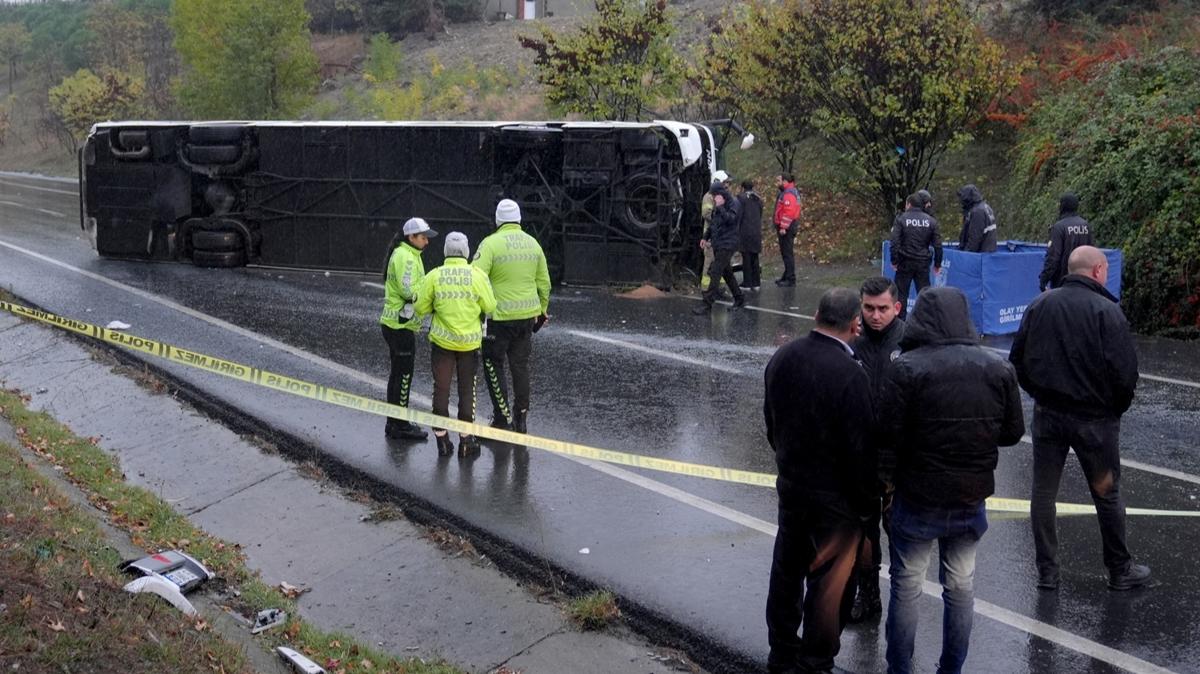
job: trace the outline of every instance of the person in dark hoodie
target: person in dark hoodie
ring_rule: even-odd
[[[740,242],[741,211],[739,201],[732,197],[724,183],[714,182],[710,189],[714,203],[709,227],[703,237],[711,246],[713,253],[713,261],[709,268],[709,283],[703,294],[703,304],[692,311],[698,315],[709,314],[716,301],[722,278],[728,286],[733,299],[733,310],[738,310],[745,306],[744,296],[733,272],[731,263],[732,257],[738,250]]]
[[[920,208],[928,215],[934,215],[933,210],[934,207],[931,193],[925,189],[921,189],[916,192],[916,194],[920,201]]]
[[[911,673],[920,599],[934,542],[938,543],[943,589],[943,644],[937,672],[948,674],[960,672],[967,655],[973,619],[973,579],[977,546],[988,526],[984,500],[993,493],[999,446],[1018,444],[1025,430],[1017,378],[1012,365],[978,345],[965,294],[955,287],[930,288],[919,296],[900,343],[903,351],[888,370],[880,393],[879,414],[879,477],[895,486],[889,531],[891,592],[886,628],[888,672],[899,674]]]
[[[867,373],[872,389],[872,400],[877,402],[887,368],[900,354],[900,342],[904,334],[905,322],[900,316],[901,307],[896,284],[884,277],[873,277],[865,280],[860,289],[862,320],[862,332],[851,345]],[[870,516],[863,524],[863,540],[859,547],[852,587],[855,594],[849,620],[852,624],[879,617],[882,612],[879,584],[879,576],[882,559],[880,537],[880,527],[885,495],[881,491],[871,499],[872,511]]]
[[[961,251],[986,253],[995,252],[997,244],[996,230],[997,226],[994,211],[984,199],[979,189],[972,183],[961,188],[958,193],[963,212],[963,223],[959,241]]]
[[[1090,224],[1078,214],[1079,200],[1077,196],[1071,193],[1064,193],[1060,199],[1059,220],[1050,227],[1050,236],[1043,268],[1039,276],[1039,289],[1044,292],[1047,288],[1058,288],[1067,273],[1068,261],[1071,253],[1080,246],[1094,246],[1094,238],[1090,230]]]
[[[761,272],[760,257],[762,249],[762,222],[763,202],[761,196],[754,191],[755,184],[751,179],[741,183],[742,190],[737,198],[741,209],[740,232],[740,250],[742,258],[743,281],[742,285],[745,290],[758,291],[761,285]]]
[[[915,285],[917,293],[931,285],[930,270],[931,260],[935,275],[940,272],[943,256],[942,242],[937,220],[924,210],[925,201],[918,192],[906,200],[906,210],[895,218],[892,229],[890,255],[900,302],[900,318],[904,318],[907,313],[909,291]]]
[[[766,433],[777,462],[778,522],[766,610],[769,643],[768,672],[831,672],[852,597],[846,590],[862,531],[860,522],[872,513],[871,499],[877,492],[875,466],[866,443],[873,419],[869,380],[848,344],[857,332],[861,321],[859,295],[848,288],[831,288],[821,296],[812,333],[778,348],[765,369],[764,417]],[[803,637],[796,634],[803,623]]]
[[[1040,590],[1057,590],[1059,583],[1055,502],[1068,450],[1074,449],[1088,483],[1099,520],[1104,561],[1109,573],[1109,589],[1126,590],[1149,583],[1151,572],[1147,566],[1134,563],[1126,544],[1125,507],[1120,496],[1119,420],[1132,403],[1138,376],[1137,356],[1128,323],[1115,298],[1105,288],[1109,266],[1103,252],[1093,246],[1081,246],[1073,251],[1061,286],[1037,297],[1027,308],[1009,354],[1022,386],[1035,401],[1032,436],[1034,457],[1031,514]]]

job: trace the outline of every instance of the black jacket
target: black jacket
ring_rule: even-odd
[[[1050,227],[1049,244],[1043,268],[1039,276],[1039,289],[1044,290],[1048,287],[1057,288],[1067,274],[1067,263],[1072,250],[1083,245],[1094,245],[1094,239],[1087,221],[1074,212],[1060,213],[1060,219]]]
[[[737,198],[741,210],[740,231],[740,243],[739,250],[742,252],[760,254],[762,249],[762,224],[763,202],[760,196],[754,190],[740,194]]]
[[[930,247],[933,248],[932,262],[936,268],[941,266],[943,255],[942,243],[937,220],[922,209],[913,207],[896,216],[891,233],[891,264],[896,265],[908,265],[928,267],[930,263]]]
[[[830,520],[854,521],[871,513],[871,497],[877,497],[875,466],[866,443],[873,419],[868,378],[863,368],[836,339],[814,331],[807,336],[794,340],[777,350],[766,368],[764,409],[767,437],[775,452],[779,473],[777,484],[781,508],[813,511]]]
[[[866,371],[871,385],[873,399],[877,401],[887,368],[901,354],[900,344],[905,332],[905,321],[897,316],[890,324],[881,331],[872,330],[864,320],[862,324],[862,334],[855,339],[851,345]]]
[[[978,345],[965,296],[959,289],[946,287],[923,290],[906,325],[901,354],[886,372],[879,405],[880,478],[892,482],[904,500],[928,508],[975,506],[994,493],[994,470],[998,461],[998,446],[1010,446],[1019,442],[1025,430],[1017,377],[1011,365]]]
[[[997,244],[996,235],[997,226],[994,212],[975,185],[967,185],[959,190],[958,194],[963,211],[963,223],[959,238],[960,250],[968,252],[995,252]]]
[[[1137,358],[1129,326],[1114,297],[1101,285],[1092,279],[1081,275],[1068,275],[1063,280],[1061,287],[1039,296],[1027,308],[1010,352],[1010,359],[1016,368],[1021,385],[1038,404],[1062,412],[1092,418],[1113,418],[1121,416],[1131,405],[1138,377]]]
[[[713,195],[720,194],[724,199],[724,204],[720,206],[714,206],[708,231],[704,237],[711,243],[713,250],[724,250],[737,251],[740,243],[740,231],[741,211],[739,201],[732,197],[726,188],[722,187]]]

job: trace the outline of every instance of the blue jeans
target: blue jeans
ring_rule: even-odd
[[[940,561],[939,579],[943,587],[944,606],[942,651],[937,670],[939,674],[956,674],[960,672],[967,655],[973,620],[973,579],[978,542],[988,527],[984,506],[930,510],[913,506],[897,494],[893,506],[890,532],[891,590],[886,629],[888,674],[909,674],[912,670],[912,658],[918,621],[918,607],[934,541],[938,542]]]

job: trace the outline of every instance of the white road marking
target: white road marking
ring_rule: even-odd
[[[58,217],[65,217],[65,214],[60,212],[31,206],[17,202],[5,200],[0,200],[0,204],[10,205],[16,207],[31,210]]]
[[[1120,461],[1122,467],[1128,467],[1158,475],[1171,478],[1190,483],[1200,485],[1200,476],[1193,475],[1185,472],[1128,459],[1122,457]],[[1022,444],[1023,443],[1032,445],[1032,439],[1030,435],[1024,435],[1021,439]],[[1070,453],[1074,453],[1073,449]]]
[[[578,337],[621,347],[662,358],[672,360],[731,374],[741,375],[746,374],[741,370],[729,366],[701,361],[674,353],[660,350],[626,341],[607,337],[568,328],[565,333]]]
[[[380,289],[386,289],[385,285],[380,283],[365,281],[361,281],[359,285],[365,286],[372,287]]]
[[[0,176],[15,178],[74,184],[78,183],[77,178],[53,176],[48,176],[40,174],[19,172],[4,171],[0,171]]]
[[[1139,674],[1171,674],[1168,670],[1120,651],[982,600],[975,599],[975,612],[1006,625],[1060,645],[1090,657]],[[189,316],[304,359],[354,379],[382,388],[386,388],[386,381],[366,374],[305,351],[149,293],[6,242],[0,241],[1,246],[163,305]],[[777,531],[777,526],[771,523],[618,467],[582,459],[571,459],[605,474],[639,486],[676,501],[739,525],[773,536]],[[923,589],[924,593],[940,599],[941,586],[926,580]],[[887,567],[883,566],[883,574],[887,575]]]
[[[1193,381],[1139,372],[1139,378],[1159,382],[1195,388],[1200,388],[1200,382]],[[984,346],[983,348],[993,351],[1008,357],[1010,350],[996,347]]]
[[[34,186],[5,180],[0,180],[0,184],[9,185],[24,189],[62,194],[74,196],[78,197],[78,190],[73,191]]]

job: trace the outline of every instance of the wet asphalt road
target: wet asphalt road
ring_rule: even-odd
[[[722,646],[765,662],[764,606],[775,503],[774,491],[658,473],[596,468],[538,451],[488,445],[476,462],[438,461],[431,444],[399,448],[383,442],[381,419],[286,396],[168,363],[168,370],[212,395],[519,546],[691,627]],[[552,323],[535,338],[534,400],[529,429],[538,435],[626,452],[767,472],[775,470],[761,423],[761,372],[776,346],[809,331],[817,289],[766,290],[749,302],[771,310],[693,317],[691,298],[631,300],[597,290],[562,288],[552,297]],[[53,312],[95,323],[124,320],[132,333],[380,398],[388,364],[376,323],[381,293],[377,278],[262,269],[208,270],[182,265],[99,260],[80,233],[74,184],[0,174],[0,286]],[[978,614],[967,671],[1018,672],[1200,671],[1200,572],[1191,560],[1200,540],[1200,518],[1130,516],[1129,541],[1138,560],[1152,565],[1160,587],[1115,594],[1105,590],[1097,526],[1092,515],[1060,518],[1063,588],[1057,595],[1036,592],[1027,517],[996,515],[981,545],[976,577]],[[1179,382],[1143,379],[1122,430],[1125,494],[1129,507],[1199,511],[1200,345],[1140,339],[1141,372]],[[838,665],[853,672],[882,672],[883,627],[849,627]],[[1027,499],[1031,465],[1029,444],[1002,450],[996,495]],[[940,601],[925,597],[916,663],[922,671],[933,671],[940,639]],[[1078,467],[1069,465],[1059,501],[1087,504],[1087,491]],[[431,394],[427,347],[417,354],[417,394]],[[488,419],[489,404],[480,386],[480,419]],[[991,338],[986,345],[1003,351],[1007,340]]]

